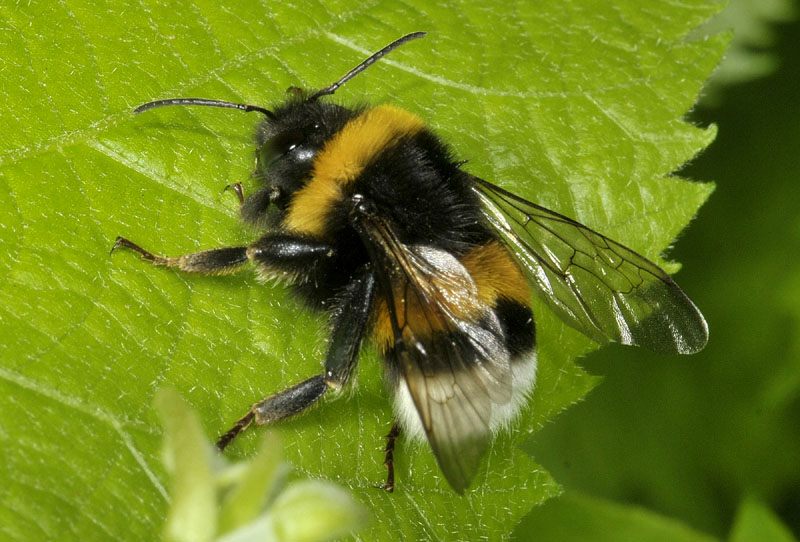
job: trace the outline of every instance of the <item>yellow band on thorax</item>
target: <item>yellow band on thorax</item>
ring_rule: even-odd
[[[314,236],[324,236],[325,219],[331,207],[343,198],[343,187],[354,181],[377,154],[403,137],[412,136],[425,128],[422,120],[412,113],[390,105],[381,105],[366,111],[346,124],[324,147],[315,158],[310,180],[303,188],[296,192],[290,204],[285,223],[288,230]]]

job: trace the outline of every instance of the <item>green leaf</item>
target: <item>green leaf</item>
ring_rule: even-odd
[[[700,179],[719,178],[721,185],[675,248],[686,266],[677,279],[705,313],[712,332],[708,347],[695,357],[667,358],[617,346],[605,349],[583,362],[590,371],[608,376],[592,395],[535,436],[534,456],[563,486],[609,499],[631,501],[723,538],[728,533],[737,504],[748,494],[760,496],[796,533],[800,533],[797,498],[800,482],[800,350],[800,260],[785,256],[800,253],[799,191],[795,171],[800,140],[800,108],[794,107],[800,63],[800,22],[780,30],[781,70],[770,78],[731,89],[721,108],[696,111],[702,122],[717,121],[723,129],[712,146],[682,172],[687,176]]]
[[[334,484],[315,481],[299,481],[284,489],[281,484],[285,467],[281,460],[281,445],[275,436],[269,433],[263,437],[259,452],[250,460],[228,465],[203,434],[196,414],[174,390],[160,390],[156,396],[155,402],[165,428],[164,449],[164,462],[170,474],[170,502],[165,531],[166,541],[193,542],[216,540],[220,542],[323,542],[347,535],[365,523],[367,518],[364,508],[344,490]]]
[[[754,498],[749,498],[744,500],[738,511],[733,528],[729,537],[730,542],[796,542],[796,538],[792,534],[788,527],[784,525],[778,517],[763,503]]]
[[[721,32],[732,30],[734,38],[724,60],[711,78],[705,92],[703,104],[714,103],[718,101],[720,90],[724,86],[748,81],[771,74],[777,67],[779,60],[774,49],[776,38],[776,26],[780,23],[785,23],[796,18],[797,14],[796,6],[789,0],[729,0],[721,12],[698,30],[697,35],[714,35]]]
[[[578,492],[567,491],[561,496],[536,509],[524,519],[515,533],[515,540],[535,540],[539,542],[580,542],[588,540],[596,542],[715,542],[716,538],[698,532],[674,520],[663,517],[636,506],[628,506],[584,495]]]
[[[279,539],[288,542],[321,542],[338,538],[352,531],[354,527],[364,524],[366,520],[362,506],[354,501],[348,493],[333,484],[316,481],[305,481],[295,483],[282,492],[276,500],[270,510]]]
[[[258,235],[238,224],[235,197],[221,192],[224,185],[241,180],[253,191],[251,134],[257,118],[226,110],[172,108],[132,117],[131,108],[151,99],[195,95],[271,105],[292,85],[319,87],[335,80],[364,56],[407,31],[426,29],[431,34],[400,49],[337,92],[336,101],[392,102],[419,114],[447,139],[472,172],[608,234],[657,260],[712,190],[710,186],[682,181],[671,173],[712,141],[715,128],[702,129],[682,120],[726,46],[723,37],[691,42],[684,37],[717,9],[705,1],[638,1],[460,2],[444,3],[329,0],[315,3],[174,2],[167,5],[149,0],[108,4],[69,0],[2,5],[0,55],[4,62],[0,190],[0,385],[7,400],[0,416],[5,453],[0,524],[7,540],[153,538],[168,511],[159,454],[160,430],[150,406],[154,390],[168,383],[197,408],[208,437],[220,434],[257,399],[318,372],[324,349],[324,321],[295,304],[283,286],[259,283],[250,272],[224,277],[185,276],[148,266],[130,251],[107,255],[114,238],[123,234],[157,253],[176,255],[204,248],[245,243]],[[536,393],[514,429],[496,439],[474,489],[461,498],[447,487],[428,447],[399,441],[396,492],[389,495],[372,487],[383,480],[382,437],[391,427],[392,415],[375,352],[363,354],[356,391],[279,427],[289,461],[303,474],[342,483],[372,510],[373,520],[364,540],[504,538],[527,511],[560,491],[552,478],[517,446],[596,383],[573,362],[595,346],[536,304],[540,359]],[[261,431],[250,430],[227,452],[236,458],[253,455]]]
[[[217,506],[214,479],[211,466],[212,448],[203,433],[197,416],[173,390],[163,390],[156,396],[155,403],[165,427],[164,462],[170,474],[170,488],[171,502],[165,530],[165,539],[169,541],[186,542],[212,541],[217,527]]]
[[[235,469],[235,480],[228,480],[236,484],[230,490],[223,501],[220,512],[220,521],[219,532],[223,533],[254,520],[264,509],[268,499],[274,494],[277,485],[281,480],[283,472],[282,457],[282,446],[276,438],[264,438],[255,456],[242,469]]]

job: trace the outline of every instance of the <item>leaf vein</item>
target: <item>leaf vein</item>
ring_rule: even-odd
[[[124,430],[124,426],[116,416],[98,406],[89,405],[76,398],[44,385],[42,382],[31,380],[20,374],[0,367],[0,378],[1,378],[20,387],[48,398],[91,417],[108,426],[119,435],[124,445],[144,473],[165,501],[169,502],[169,497],[164,487],[146,462],[142,453],[136,448],[130,435]]]

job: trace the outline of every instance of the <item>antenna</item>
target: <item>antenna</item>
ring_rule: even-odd
[[[424,37],[428,32],[420,31],[407,34],[389,44],[363,61],[358,65],[349,71],[340,79],[336,82],[318,91],[308,98],[308,101],[313,101],[325,95],[332,95],[338,88],[357,75],[384,56],[399,47],[412,40]]]
[[[248,104],[237,103],[221,100],[197,98],[174,98],[154,101],[143,104],[134,109],[133,113],[138,114],[155,108],[178,105],[183,106],[187,105],[213,107],[237,109],[246,112],[256,111],[263,114],[270,119],[274,119],[274,114],[270,111],[262,107]]]
[[[265,108],[256,105],[237,103],[222,100],[198,98],[174,98],[149,102],[135,108],[133,113],[138,114],[152,109],[169,106],[200,106],[236,109],[246,112],[257,111],[272,120],[276,119],[274,113]],[[420,31],[407,34],[389,44],[363,61],[348,72],[336,82],[312,94],[306,101],[312,102],[323,96],[332,95],[340,87],[387,54],[408,42],[425,36],[428,32]]]

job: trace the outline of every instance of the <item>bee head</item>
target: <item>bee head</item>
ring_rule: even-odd
[[[270,204],[274,204],[281,210],[285,210],[292,195],[301,187],[311,171],[314,159],[323,146],[359,109],[351,109],[318,100],[324,96],[332,95],[337,89],[388,53],[407,42],[424,36],[426,32],[415,32],[401,37],[366,59],[334,83],[316,91],[307,92],[295,87],[289,88],[287,100],[272,111],[260,106],[213,99],[197,98],[177,98],[153,101],[139,106],[134,111],[135,115],[159,107],[178,105],[217,107],[259,112],[265,116],[256,133],[256,163],[254,175],[266,182],[266,187],[255,194],[252,202],[243,209],[243,215],[257,216]]]
[[[328,102],[308,98],[304,95],[293,95],[259,124],[256,133],[256,151],[254,176],[266,184],[272,194],[270,203],[276,204],[280,208],[285,207],[294,192],[301,188],[310,176],[315,158],[325,145],[358,111]]]

